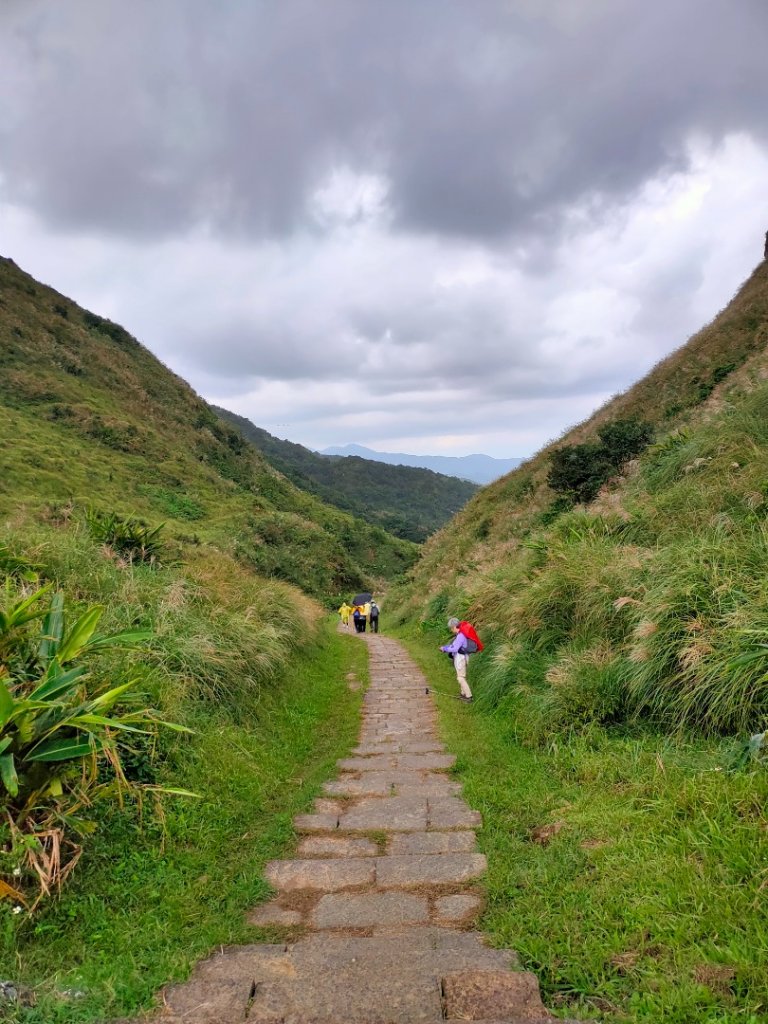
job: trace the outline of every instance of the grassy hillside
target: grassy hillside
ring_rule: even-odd
[[[184,977],[194,962],[220,943],[254,941],[258,934],[244,923],[245,910],[270,894],[261,874],[266,860],[281,855],[294,843],[291,816],[307,807],[338,758],[349,751],[358,727],[359,695],[348,690],[345,675],[352,667],[363,679],[364,651],[349,638],[332,634],[318,604],[287,584],[261,579],[213,546],[201,546],[182,567],[117,562],[77,522],[10,528],[3,536],[17,560],[0,557],[0,613],[37,585],[15,572],[23,554],[35,561],[40,581],[66,595],[65,610],[68,620],[88,607],[102,606],[104,633],[140,626],[149,636],[138,649],[100,651],[82,660],[89,673],[79,681],[74,703],[137,678],[139,685],[111,715],[149,706],[161,717],[193,731],[122,734],[120,756],[127,783],[118,790],[111,758],[99,753],[93,778],[88,764],[65,766],[59,793],[40,794],[24,820],[12,827],[6,788],[0,794],[0,976],[35,994],[35,1007],[8,1007],[2,1018],[32,1024],[77,1024],[133,1015],[151,1004],[155,991],[170,979]],[[33,669],[40,623],[32,621],[12,632],[0,625],[0,687]],[[40,886],[31,855],[60,849],[62,868],[80,858],[60,894],[34,905]],[[31,636],[22,667],[14,655],[14,632]],[[194,791],[196,798],[162,795],[157,787]]]
[[[764,729],[768,707],[768,647],[768,413],[768,264],[762,263],[717,318],[634,387],[511,474],[480,492],[450,524],[427,543],[412,584],[400,594],[401,615],[439,622],[448,611],[472,615],[493,641],[493,653],[484,664],[486,702],[508,702],[539,731],[562,725],[618,721],[640,714],[666,728],[691,727],[712,732]],[[609,478],[593,502],[582,505],[548,485],[553,455],[560,448],[599,461],[598,433],[635,417],[652,427],[652,443]]]
[[[487,646],[469,665],[474,707],[438,698],[443,730],[470,802],[485,815],[479,841],[489,860],[484,926],[496,944],[517,948],[524,967],[537,971],[547,1003],[569,1018],[640,1024],[759,1024],[768,1014],[766,891],[768,844],[768,264],[763,263],[718,317],[632,388],[507,477],[483,489],[449,525],[428,541],[409,585],[390,595],[389,608],[438,691],[456,692],[452,666],[436,649],[449,614],[472,618]]]
[[[363,651],[330,632],[322,605],[361,585],[397,574],[411,562],[417,548],[340,512],[297,489],[121,327],[89,313],[3,260],[0,264],[0,918],[0,977],[34,993],[36,1006],[5,1005],[7,1019],[46,1024],[103,1021],[148,1006],[155,990],[217,944],[254,938],[241,916],[246,906],[268,895],[261,877],[264,862],[292,842],[291,816],[306,806],[356,732],[359,699],[345,685],[348,669],[364,674]]]
[[[362,458],[321,456],[300,445],[274,437],[248,420],[224,409],[215,408],[221,416],[240,430],[258,449],[272,465],[302,489],[314,494],[325,502],[382,527],[392,534],[410,541],[421,542],[455,515],[479,488],[473,483],[423,469],[391,465]]]
[[[399,574],[414,560],[414,546],[326,505],[292,485],[182,381],[118,325],[89,312],[25,274],[8,259],[0,260],[0,460],[0,515],[18,517],[25,508],[31,516],[49,515],[52,507],[93,505],[107,512],[140,516],[152,523],[167,521],[166,532],[183,546],[213,543],[260,573],[293,582],[308,592],[334,600],[338,594]]]

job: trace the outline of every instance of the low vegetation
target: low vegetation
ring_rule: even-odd
[[[598,429],[598,442],[562,446],[551,453],[547,484],[555,493],[570,500],[572,504],[592,501],[597,495],[601,487],[620,472],[627,463],[649,445],[653,436],[653,429],[650,424],[634,420],[619,420],[606,423]],[[560,504],[556,507],[561,511],[565,506]]]
[[[120,557],[94,537],[87,518],[74,516],[57,525],[25,523],[23,529],[9,529],[0,556],[4,597],[0,655],[5,693],[0,738],[5,820],[0,858],[0,974],[35,996],[36,1006],[16,1006],[19,1021],[74,1024],[133,1012],[150,1003],[154,991],[220,942],[247,941],[257,934],[243,922],[244,909],[268,894],[260,872],[292,839],[291,816],[305,807],[336,761],[351,746],[357,726],[358,698],[345,688],[345,669],[365,655],[362,646],[327,632],[320,606],[288,585],[260,580],[231,557],[201,545],[183,566]]]
[[[435,623],[450,613],[476,619],[492,642],[493,654],[486,662],[483,704],[526,722],[526,733],[546,738],[556,731],[644,720],[665,734],[686,731],[701,735],[760,734],[768,717],[768,490],[768,386],[764,383],[765,349],[760,343],[768,329],[768,264],[764,264],[716,321],[632,390],[527,464],[481,492],[447,528],[430,541],[409,585],[397,594],[400,617]],[[695,371],[696,382],[684,393],[702,398],[671,430],[667,422],[668,381],[680,381],[683,366]],[[645,395],[644,418],[636,416],[637,391]],[[744,358],[731,358],[726,375],[724,345]],[[714,376],[718,384],[702,393],[699,382]]]
[[[768,1012],[768,979],[764,966],[768,924],[764,911],[766,891],[768,770],[760,742],[751,745],[725,740],[662,739],[653,731],[591,725],[588,730],[569,730],[565,721],[544,737],[529,733],[526,716],[501,705],[491,712],[437,697],[441,729],[447,747],[458,755],[456,773],[469,803],[484,815],[478,843],[489,858],[486,910],[481,925],[496,945],[517,950],[523,967],[537,972],[546,1003],[568,1018],[648,1024],[759,1024]],[[453,669],[435,649],[440,632],[419,630],[406,635],[409,648],[438,689],[454,692]],[[481,669],[487,653],[473,657],[469,676],[478,699],[486,700],[489,684]]]
[[[763,263],[717,319],[630,390],[508,476],[482,490],[449,525],[427,543],[410,582],[390,596],[389,617],[418,632],[413,649],[432,674],[451,672],[432,652],[450,614],[475,621],[487,650],[473,659],[470,674],[476,700],[471,712],[454,701],[440,702],[446,741],[459,755],[458,771],[470,802],[485,814],[481,842],[491,861],[485,925],[500,944],[512,946],[541,979],[548,1001],[565,1015],[612,1021],[724,1024],[756,1024],[768,1014],[768,988],[764,969],[768,772],[768,385],[768,263]]]

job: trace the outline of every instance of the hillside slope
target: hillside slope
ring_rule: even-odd
[[[399,573],[412,562],[416,548],[378,528],[356,520],[304,493],[273,469],[237,431],[223,424],[211,407],[122,328],[91,313],[27,275],[9,259],[0,260],[0,459],[0,516],[19,516],[22,506],[38,514],[54,504],[95,505],[104,511],[168,522],[167,531],[181,544],[213,542],[262,574],[286,580],[315,595],[333,596]]]
[[[239,429],[245,438],[252,442],[271,464],[299,487],[317,496],[325,502],[382,527],[394,535],[410,541],[421,542],[455,515],[478,489],[475,484],[428,470],[397,466],[357,457],[335,458],[320,455],[300,445],[276,438],[247,419],[222,408],[214,407],[221,417]]]
[[[543,723],[615,719],[642,711],[671,728],[685,723],[709,730],[758,729],[768,711],[768,688],[761,680],[768,665],[763,645],[768,635],[768,461],[768,263],[763,262],[715,320],[633,386],[505,478],[483,489],[448,526],[427,543],[410,585],[399,594],[401,615],[438,623],[447,614],[470,614],[494,640],[495,653],[483,663],[488,700],[521,700],[528,715],[538,706]],[[652,426],[656,441],[604,486],[591,505],[576,505],[547,485],[554,452],[597,443],[600,430],[634,418]]]

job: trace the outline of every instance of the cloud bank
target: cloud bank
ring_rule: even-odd
[[[9,102],[0,123],[0,248],[26,269],[85,305],[122,323],[202,393],[276,434],[317,448],[353,440],[375,448],[456,454],[527,455],[627,386],[718,311],[759,258],[767,226],[768,135],[763,47],[768,11],[758,0],[713,0],[704,19],[695,0],[642,8],[626,0],[532,3],[395,0],[385,5],[346,0],[214,4],[211,0],[69,2],[14,0],[0,11],[0,92]]]

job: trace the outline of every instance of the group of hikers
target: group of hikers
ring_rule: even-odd
[[[372,596],[362,602],[350,604],[345,600],[339,608],[338,613],[345,628],[349,627],[350,618],[352,619],[355,631],[364,634],[369,624],[371,632],[378,633],[380,609]]]
[[[472,702],[473,696],[467,680],[467,670],[470,656],[483,650],[483,644],[474,627],[470,622],[451,617],[446,624],[454,635],[450,643],[442,645],[438,648],[452,659],[460,691],[459,699],[467,703]],[[348,604],[345,599],[338,610],[343,626],[348,629],[351,618],[356,632],[364,633],[369,624],[371,632],[378,633],[379,623],[379,609],[372,595],[361,595],[355,600],[359,603]]]

